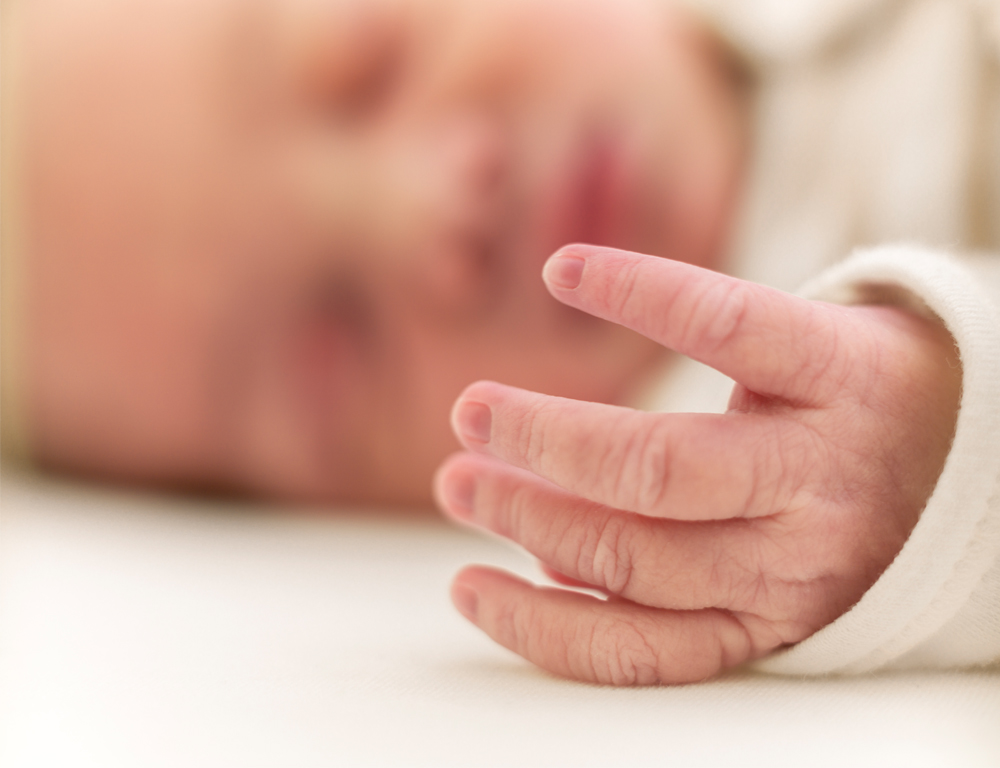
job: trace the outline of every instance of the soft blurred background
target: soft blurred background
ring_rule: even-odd
[[[1000,756],[1000,686],[995,672],[915,672],[826,679],[788,679],[738,672],[708,683],[669,689],[609,689],[554,679],[487,640],[450,607],[446,588],[454,569],[470,561],[489,562],[536,580],[540,575],[529,558],[504,543],[450,527],[436,518],[406,513],[263,506],[163,497],[11,478],[3,477],[0,540],[0,754],[4,766],[315,766],[324,765],[437,766],[786,765],[995,766]]]
[[[902,238],[971,249],[1000,247],[997,194],[978,170],[998,166],[995,101],[1000,17],[983,2],[703,2],[697,11],[658,0],[3,0],[3,474],[0,480],[0,765],[137,765],[1000,765],[1000,679],[995,672],[899,672],[855,678],[787,679],[739,671],[705,684],[673,689],[612,690],[553,679],[489,642],[455,613],[446,596],[451,573],[469,561],[491,562],[538,581],[534,562],[503,542],[451,527],[429,509],[430,472],[456,445],[446,424],[449,405],[467,383],[485,377],[571,397],[633,403],[670,362],[649,342],[559,306],[537,280],[543,259],[565,242],[585,239],[680,258],[790,289],[858,245]],[[699,409],[726,395],[724,381],[672,406]]]

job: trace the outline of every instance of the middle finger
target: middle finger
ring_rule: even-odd
[[[631,601],[658,608],[690,610],[712,607],[741,611],[765,609],[760,605],[762,569],[757,559],[767,550],[765,536],[757,530],[755,521],[688,522],[654,519],[618,510],[581,499],[533,475],[488,458],[465,453],[452,456],[437,473],[434,490],[443,509],[454,518],[474,524],[515,541],[559,573]]]

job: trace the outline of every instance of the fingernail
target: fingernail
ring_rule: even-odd
[[[455,418],[457,430],[464,439],[471,441],[485,444],[490,441],[492,417],[491,410],[487,405],[476,402],[464,402],[458,410]]]
[[[444,481],[442,489],[447,509],[453,516],[465,521],[471,521],[473,517],[473,508],[476,485],[475,478],[472,474],[458,473],[449,477]]]
[[[580,284],[586,260],[578,256],[572,255],[559,255],[550,259],[546,264],[543,271],[543,277],[549,283],[563,289],[570,290],[575,289]]]
[[[454,604],[459,611],[464,616],[471,622],[476,623],[478,607],[478,595],[476,591],[470,587],[464,584],[454,584],[452,590],[452,599]]]

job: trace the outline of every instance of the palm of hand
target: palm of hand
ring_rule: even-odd
[[[568,304],[632,328],[737,380],[727,414],[647,414],[624,408],[560,399],[481,381],[466,390],[455,405],[454,424],[469,453],[457,454],[442,466],[435,485],[445,512],[515,540],[538,557],[556,581],[604,590],[606,602],[568,590],[539,589],[493,569],[468,568],[457,577],[452,594],[460,610],[497,641],[558,675],[617,684],[694,681],[804,639],[852,606],[894,558],[915,524],[943,465],[954,427],[961,377],[948,333],[933,322],[891,307],[845,307],[817,304],[680,263],[576,245],[553,258],[545,269],[550,291]]]

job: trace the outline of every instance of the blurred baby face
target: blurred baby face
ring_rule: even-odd
[[[26,26],[25,193],[29,262],[30,413],[38,452],[50,464],[156,482],[218,485],[300,497],[423,499],[435,464],[455,446],[446,422],[450,403],[466,384],[480,377],[581,399],[620,400],[658,353],[649,342],[555,303],[539,280],[544,258],[567,241],[597,242],[709,264],[721,245],[737,185],[740,145],[733,97],[706,41],[681,13],[657,0],[103,0],[98,6],[55,0],[34,10]]]

